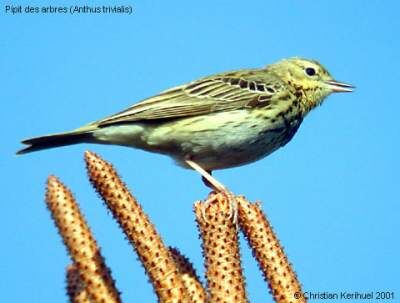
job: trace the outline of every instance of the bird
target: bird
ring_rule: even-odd
[[[286,144],[293,138],[307,114],[322,103],[331,93],[352,92],[355,86],[334,80],[325,67],[315,60],[298,57],[284,59],[261,68],[245,69],[219,73],[180,85],[143,100],[120,112],[85,125],[71,131],[31,138],[21,142],[27,146],[16,153],[24,154],[45,149],[80,143],[95,143],[127,146],[170,156],[181,166],[193,169],[200,173],[204,182],[215,190],[224,193],[230,191],[211,174],[215,170],[240,166],[262,159]]]

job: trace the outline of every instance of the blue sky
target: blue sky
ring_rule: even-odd
[[[1,236],[3,240],[0,289],[5,302],[65,302],[64,271],[69,259],[44,204],[44,184],[49,173],[59,176],[74,192],[111,268],[125,302],[155,302],[155,297],[136,256],[87,180],[82,153],[89,148],[113,163],[159,229],[167,244],[178,247],[192,260],[202,276],[204,271],[192,206],[193,201],[204,198],[208,193],[196,173],[176,166],[166,157],[137,150],[114,146],[78,145],[18,157],[14,155],[23,138],[71,129],[116,112],[162,90],[212,73],[241,68],[263,66],[285,57],[302,56],[317,59],[338,79],[357,85],[356,93],[335,95],[308,116],[292,142],[267,158],[250,165],[216,172],[216,177],[236,193],[261,201],[306,291],[321,292],[354,291],[391,291],[400,299],[399,270],[399,139],[399,38],[400,22],[398,16],[400,6],[397,1],[217,1],[121,1],[134,7],[133,15],[6,15],[2,3],[0,20],[1,104],[1,134],[0,165],[2,173]],[[242,242],[242,255],[251,302],[273,302],[245,242]],[[20,0],[21,5],[33,3]],[[49,3],[36,1],[38,6]]]

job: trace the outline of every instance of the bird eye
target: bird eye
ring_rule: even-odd
[[[312,76],[316,74],[316,72],[314,68],[310,67],[309,67],[305,69],[305,73],[309,76]]]

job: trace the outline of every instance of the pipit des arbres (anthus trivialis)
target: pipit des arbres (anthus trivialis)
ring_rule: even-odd
[[[224,193],[228,193],[225,187],[210,175],[213,170],[239,166],[261,159],[289,142],[297,131],[303,119],[312,109],[321,104],[324,99],[333,92],[352,92],[354,87],[334,80],[323,66],[314,60],[298,58],[289,58],[259,69],[246,69],[216,74],[164,91],[157,95],[144,100],[118,113],[68,132],[27,139],[22,142],[28,146],[17,153],[22,154],[49,148],[80,143],[93,143],[123,145],[168,155],[175,159],[180,165],[197,170],[202,175],[204,180],[216,190]]]

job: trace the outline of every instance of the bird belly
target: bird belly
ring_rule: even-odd
[[[301,121],[297,123],[289,123],[282,118],[277,118],[275,111],[262,112],[258,114],[251,110],[241,110],[224,112],[173,120],[167,122],[135,123],[116,125],[97,129],[94,133],[95,142],[105,144],[114,144],[138,148],[148,151],[164,154],[174,158],[180,166],[188,167],[185,163],[186,158],[194,161],[207,170],[223,169],[242,165],[253,162],[262,158],[289,142],[299,126]]]
[[[287,135],[287,128],[284,122],[277,119],[273,122],[272,118],[262,115],[258,118],[249,110],[235,110],[237,111],[223,112],[193,117],[164,123],[148,130],[145,136],[145,149],[166,154],[172,157],[182,166],[186,166],[184,160],[189,159],[196,162],[205,169],[210,170],[220,169],[238,166],[258,160],[268,155],[286,143]]]

